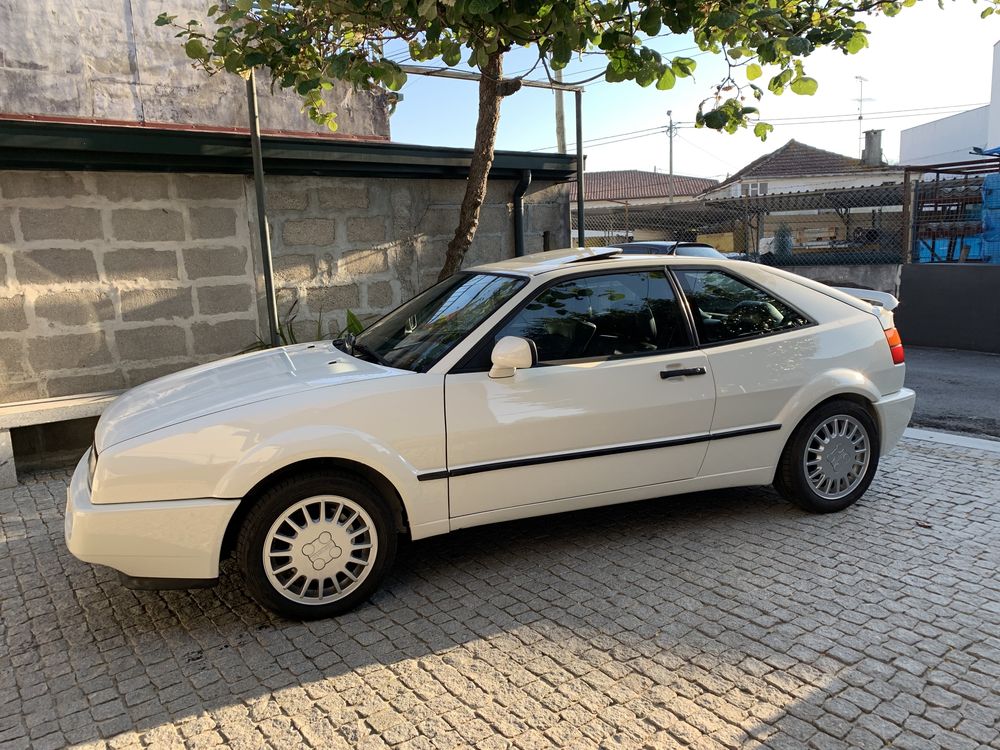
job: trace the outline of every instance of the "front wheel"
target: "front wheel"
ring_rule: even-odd
[[[784,497],[807,511],[821,513],[835,512],[849,507],[863,495],[872,481],[879,462],[880,441],[876,422],[865,409],[853,401],[830,401],[815,409],[799,424],[785,448],[776,475],[775,486]]]
[[[237,559],[251,594],[264,606],[284,616],[299,619],[315,619],[341,614],[363,602],[375,591],[390,568],[396,552],[397,538],[386,503],[370,485],[353,477],[321,473],[295,477],[277,484],[258,498],[242,526],[237,544]]]

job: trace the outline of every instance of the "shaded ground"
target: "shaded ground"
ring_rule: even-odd
[[[338,619],[304,624],[277,620],[248,599],[230,565],[217,589],[186,592],[132,592],[121,588],[112,572],[75,561],[61,541],[67,472],[38,473],[14,490],[0,490],[0,747],[45,749],[83,742],[101,748],[186,747],[458,748],[808,748],[1000,748],[1000,461],[996,453],[906,439],[885,461],[865,499],[845,513],[823,516],[801,513],[764,488],[698,494],[469,530],[408,545],[382,593],[356,611]]]
[[[918,393],[911,425],[948,431],[959,432],[1000,439],[1000,355],[954,350],[906,347],[906,385]]]

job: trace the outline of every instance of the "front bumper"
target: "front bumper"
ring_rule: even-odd
[[[898,391],[874,403],[879,420],[881,443],[881,455],[885,455],[895,447],[901,438],[910,420],[914,409],[916,393],[912,390],[907,388],[903,388]]]
[[[77,465],[67,492],[65,527],[66,546],[73,555],[84,562],[108,566],[130,577],[174,579],[215,579],[218,575],[220,550],[227,526],[240,500],[201,499],[107,504],[92,504],[87,481],[89,451]]]

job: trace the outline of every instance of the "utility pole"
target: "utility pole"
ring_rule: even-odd
[[[553,91],[555,98],[555,117],[557,149],[560,154],[566,154],[565,116],[564,111],[563,92],[560,88]],[[563,81],[563,76],[561,68],[553,71],[553,75],[555,82],[561,84]]]
[[[668,186],[670,202],[673,202],[675,197],[674,182],[673,151],[673,144],[675,132],[675,128],[672,117],[672,110],[667,111],[669,122],[668,128],[669,146],[669,165]]]

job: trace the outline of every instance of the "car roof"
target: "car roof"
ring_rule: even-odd
[[[475,266],[468,270],[480,272],[509,273],[532,276],[555,272],[585,271],[599,264],[622,268],[647,265],[651,262],[661,264],[668,262],[672,265],[689,265],[694,266],[718,263],[720,259],[697,257],[686,257],[658,255],[625,254],[621,248],[613,247],[578,247],[543,252],[512,258],[497,262]]]

